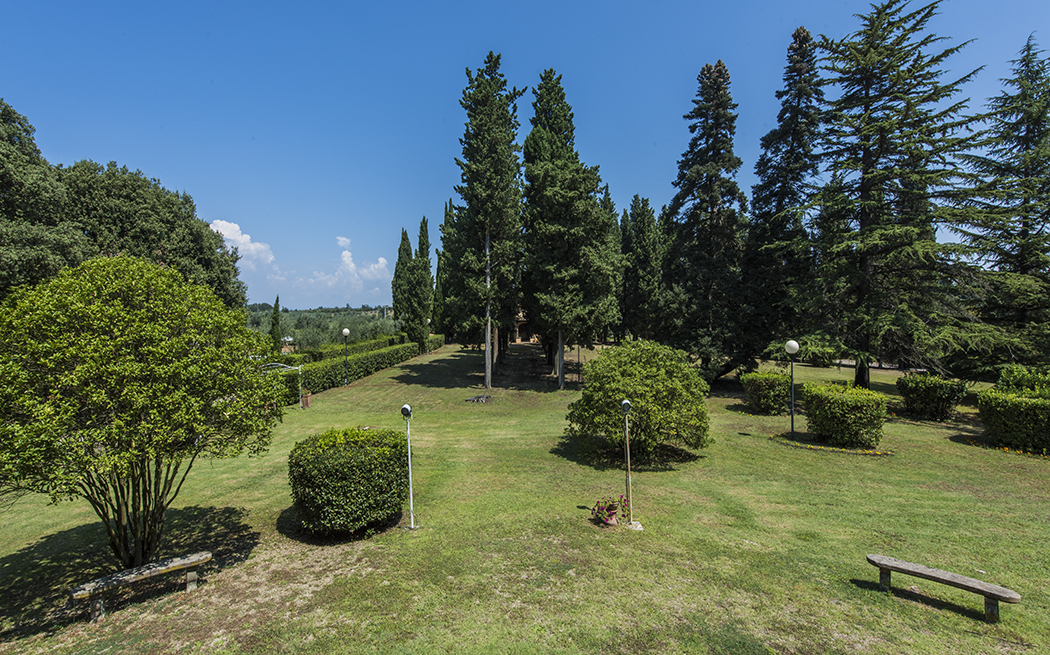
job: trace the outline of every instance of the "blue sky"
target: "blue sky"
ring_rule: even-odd
[[[390,303],[390,280],[403,227],[415,244],[421,217],[429,218],[431,246],[439,247],[443,204],[454,196],[465,114],[459,104],[468,68],[479,68],[489,50],[502,54],[502,70],[512,86],[532,88],[545,68],[557,69],[575,114],[577,148],[586,163],[598,166],[620,211],[639,193],[658,208],[672,198],[677,161],[690,137],[682,115],[690,109],[700,68],[721,58],[728,66],[739,113],[735,147],[744,164],[738,179],[749,190],[760,137],[775,124],[786,50],[796,26],[838,39],[856,30],[869,2],[740,0],[733,2],[400,2],[71,2],[43,0],[8,4],[3,11],[1,96],[35,126],[38,146],[51,163],[69,165],[81,159],[119,163],[193,196],[199,215],[241,249],[241,278],[248,283],[250,302],[271,302],[279,293],[282,305],[297,308]],[[945,0],[931,30],[953,42],[975,40],[948,63],[955,75],[985,66],[965,92],[975,109],[998,92],[1014,58],[1032,32],[1043,47],[1050,47],[1050,4],[1044,0]],[[518,102],[519,144],[528,132],[532,91]]]

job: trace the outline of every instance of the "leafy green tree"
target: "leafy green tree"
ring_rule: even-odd
[[[936,224],[960,218],[944,202],[960,199],[967,181],[959,159],[970,146],[972,118],[964,114],[966,101],[957,99],[961,88],[975,72],[945,82],[942,67],[964,44],[931,51],[942,39],[926,29],[938,6],[936,1],[912,11],[905,0],[889,0],[874,6],[861,18],[861,29],[841,40],[821,39],[827,84],[836,90],[823,115],[825,127],[822,149],[828,175],[837,181],[837,214],[848,225],[847,246],[837,248],[845,283],[839,305],[843,308],[841,342],[844,350],[857,361],[855,384],[868,388],[870,363],[884,358],[910,366],[938,367],[942,356],[967,338],[972,315],[965,308],[967,272],[952,253],[954,246],[936,243]]]
[[[561,77],[551,68],[541,74],[541,82],[534,90],[532,128],[524,146],[525,179],[524,266],[523,284],[530,321],[538,331],[556,338],[556,371],[559,387],[564,389],[564,346],[591,338],[619,319],[615,295],[620,244],[613,244],[615,216],[602,208],[599,201],[600,183],[597,167],[589,167],[581,162],[574,146],[573,114],[561,84]]]
[[[731,100],[729,72],[720,59],[715,65],[706,64],[698,76],[699,87],[690,112],[685,115],[692,137],[678,164],[678,175],[674,185],[678,190],[666,210],[666,220],[674,232],[665,263],[666,289],[663,312],[669,342],[698,356],[709,378],[725,375],[740,363],[740,342],[736,333],[740,287],[740,262],[746,230],[746,200],[733,177],[742,165],[733,150],[737,105]]]
[[[974,222],[957,228],[965,242],[972,246],[982,267],[989,289],[980,308],[981,320],[1002,330],[1004,337],[992,353],[957,364],[969,368],[995,367],[1012,363],[1031,365],[1050,363],[1050,61],[1044,58],[1033,37],[1029,37],[1018,58],[1013,60],[1012,77],[1002,80],[1007,89],[989,101],[988,134],[991,140],[983,154],[970,156],[969,162],[981,177],[976,204],[981,211]]]
[[[484,331],[485,356],[485,388],[491,388],[495,352],[492,328],[512,329],[519,302],[519,282],[521,189],[518,153],[520,148],[515,142],[518,127],[516,101],[525,91],[514,88],[509,89],[500,70],[500,56],[490,52],[481,68],[474,72],[466,70],[468,81],[460,103],[467,113],[466,129],[461,139],[462,157],[455,160],[461,171],[461,184],[455,188],[465,204],[454,209],[452,230],[441,229],[448,272],[444,289],[447,312],[455,321],[454,332],[469,339]]]
[[[276,296],[271,315],[269,335],[273,352],[280,354],[283,344],[282,319],[278,296]]]
[[[262,375],[252,357],[268,350],[264,339],[244,326],[244,313],[227,309],[209,288],[186,283],[179,273],[138,258],[101,257],[64,271],[35,287],[22,287],[11,293],[0,308],[0,495],[47,494],[53,502],[78,496],[86,499],[105,525],[112,551],[123,566],[132,567],[154,560],[161,544],[165,512],[177,495],[198,458],[261,454],[269,444],[271,429],[280,415],[281,386],[276,375]]]
[[[742,323],[745,327],[739,335],[752,354],[760,354],[771,342],[802,334],[806,324],[802,310],[807,288],[812,279],[810,246],[803,222],[804,207],[810,199],[812,182],[819,169],[819,154],[815,148],[819,135],[821,109],[824,96],[820,83],[816,43],[807,29],[800,27],[793,33],[783,77],[785,88],[775,93],[781,104],[776,127],[761,138],[762,153],[755,165],[755,173],[759,181],[752,189],[751,213],[742,264],[743,296]]]
[[[630,423],[631,455],[641,460],[654,458],[663,444],[702,448],[712,443],[709,433],[709,421],[704,399],[710,389],[686,353],[649,341],[637,340],[606,350],[585,364],[584,372],[587,382],[580,398],[569,405],[567,434],[574,439],[593,439],[612,448],[622,448],[624,440],[624,415],[620,406],[624,399],[631,401]]]
[[[427,337],[429,336],[434,292],[434,281],[431,273],[429,253],[430,247],[427,219],[422,217],[416,251],[410,265],[411,287],[411,294],[408,300],[408,314],[406,320],[406,329],[409,339],[419,344],[420,352],[425,352]]]
[[[664,249],[657,226],[655,214],[647,199],[634,195],[629,211],[625,211],[622,230],[626,262],[624,277],[623,307],[625,328],[636,338],[647,339],[657,339],[659,328],[658,318],[660,309],[661,275],[664,253]]]

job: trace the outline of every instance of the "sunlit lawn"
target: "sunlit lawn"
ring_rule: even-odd
[[[937,424],[892,417],[882,444],[893,456],[875,457],[804,450],[769,440],[770,435],[788,432],[789,417],[752,416],[735,381],[719,382],[708,401],[715,445],[661,467],[634,467],[634,510],[645,531],[603,528],[591,522],[589,509],[599,497],[623,492],[625,472],[562,440],[566,407],[580,395],[574,374],[569,390],[557,391],[533,348],[517,347],[492,392],[483,391],[479,353],[452,346],[336,391],[315,395],[310,410],[289,409],[265,458],[199,462],[170,516],[168,556],[211,549],[217,557],[197,592],[181,593],[177,577],[114,597],[105,623],[90,625],[86,613],[62,609],[69,588],[112,569],[102,530],[88,508],[79,501],[50,507],[39,499],[24,499],[3,512],[0,530],[0,652],[491,652],[936,653],[1041,652],[1050,648],[1048,460],[981,448],[981,431],[971,412],[956,422]],[[367,539],[315,540],[297,532],[287,482],[287,452],[303,436],[328,427],[363,425],[404,429],[399,407],[411,402],[415,521],[422,528],[411,532],[407,508],[400,525]],[[1002,606],[1002,623],[985,624],[981,596],[895,573],[893,594],[878,591],[878,571],[865,562],[867,552],[888,555],[987,580],[1019,591],[1022,603]],[[795,366],[796,381],[851,377],[853,371]],[[893,373],[875,371],[873,387],[894,394]],[[483,405],[465,400],[484,392],[493,398]]]

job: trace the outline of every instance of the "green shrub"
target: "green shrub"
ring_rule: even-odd
[[[630,417],[631,454],[641,460],[652,457],[660,444],[671,443],[697,448],[710,444],[708,414],[703,400],[710,389],[695,367],[691,366],[685,353],[649,341],[634,341],[603,351],[599,356],[585,364],[584,371],[586,382],[580,398],[569,406],[567,434],[573,438],[592,438],[612,448],[622,448],[624,433],[624,416],[620,406],[623,399],[632,402]]]
[[[746,392],[748,405],[758,414],[771,415],[783,414],[787,410],[790,399],[790,391],[791,379],[789,375],[781,372],[773,371],[765,371],[741,374],[739,378]]]
[[[401,511],[408,495],[407,464],[407,439],[405,433],[393,430],[334,429],[313,435],[295,445],[289,455],[289,481],[300,525],[306,530],[319,535],[354,532],[389,519]]]
[[[832,383],[806,383],[802,388],[803,404],[809,431],[819,439],[832,446],[846,448],[876,448],[881,440],[886,414],[886,397],[882,394],[861,388]]]
[[[1030,452],[1043,453],[1050,451],[1050,375],[1044,370],[1027,368],[1019,366],[1011,366],[1003,369],[999,381],[993,389],[983,391],[978,394],[979,416],[985,427],[987,437],[992,446],[1014,448]]]
[[[944,420],[950,417],[966,392],[966,385],[964,381],[947,379],[926,373],[907,374],[897,379],[896,386],[904,401],[906,411],[923,418],[935,420]]]

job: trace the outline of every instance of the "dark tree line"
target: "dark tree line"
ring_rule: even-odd
[[[662,341],[691,352],[710,378],[751,365],[792,337],[803,343],[802,356],[820,362],[846,358],[857,362],[855,383],[867,387],[869,365],[882,362],[971,376],[985,374],[1006,363],[1050,364],[1050,117],[1050,77],[1047,60],[1032,38],[1025,44],[1000,95],[982,111],[970,108],[963,89],[978,71],[952,76],[947,64],[967,43],[953,43],[928,29],[941,1],[915,7],[905,0],[887,0],[859,16],[860,28],[843,38],[814,37],[802,26],[790,36],[776,127],[763,137],[750,202],[735,180],[742,163],[733,150],[737,106],[732,99],[729,69],[720,61],[702,67],[688,122],[691,138],[679,162],[674,197],[658,214],[638,195],[619,218],[595,167],[584,164],[575,149],[573,114],[558,74],[547,69],[534,89],[533,116],[523,149],[516,144],[516,101],[524,91],[509,89],[492,52],[481,70],[470,72],[461,103],[467,112],[458,203],[445,208],[434,306],[441,329],[460,342],[488,344],[486,385],[520,314],[553,352],[611,334]],[[957,232],[959,242],[937,243],[939,228]]]

